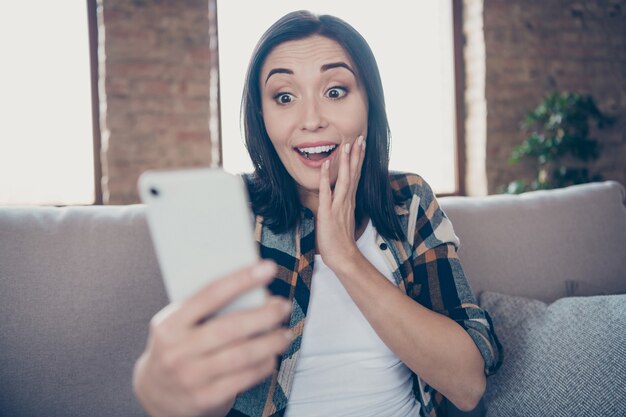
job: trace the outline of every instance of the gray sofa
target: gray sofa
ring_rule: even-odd
[[[452,221],[462,244],[460,255],[472,287],[490,313],[506,354],[500,372],[489,379],[482,411],[490,416],[626,416],[626,294],[626,269],[626,213],[624,188],[613,181],[514,196],[466,197],[441,197],[440,203]],[[49,208],[0,207],[0,416],[143,416],[130,388],[133,363],[144,347],[149,319],[167,303],[141,205],[124,206]]]

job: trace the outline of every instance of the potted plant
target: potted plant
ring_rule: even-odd
[[[570,185],[602,180],[601,175],[590,173],[586,163],[597,159],[601,150],[599,142],[590,136],[590,122],[595,121],[598,128],[602,129],[613,124],[614,119],[605,115],[599,110],[591,96],[567,92],[559,93],[554,92],[547,95],[537,108],[527,113],[520,127],[529,134],[527,138],[514,148],[509,163],[516,164],[523,160],[533,160],[536,170],[535,177],[531,181],[520,179],[509,183],[503,190],[508,193],[519,193],[532,190],[558,188]]]

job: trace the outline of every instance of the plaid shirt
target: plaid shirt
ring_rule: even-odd
[[[458,323],[468,332],[482,354],[487,375],[495,372],[500,364],[500,347],[492,328],[491,321],[487,313],[478,306],[466,279],[456,252],[459,244],[450,222],[439,206],[428,184],[419,175],[395,172],[390,174],[390,182],[395,196],[401,203],[396,205],[396,213],[408,237],[405,241],[384,238],[377,234],[376,241],[384,252],[398,287],[414,300],[432,310],[445,315]],[[289,350],[283,354],[274,373],[263,382],[238,396],[228,417],[282,417],[287,405],[299,354],[309,301],[315,250],[314,219],[311,210],[303,209],[299,224],[291,233],[275,234],[263,225],[259,215],[256,219],[256,235],[262,257],[274,260],[278,265],[277,277],[270,286],[270,292],[292,300],[293,311],[288,325],[296,337]],[[421,406],[421,415],[426,416],[436,416],[443,397],[414,373],[413,380],[413,391]]]

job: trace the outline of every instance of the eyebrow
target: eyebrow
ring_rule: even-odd
[[[356,75],[349,65],[343,62],[337,62],[333,63],[325,64],[321,66],[320,72],[324,72],[336,68],[344,68],[350,71],[356,78]],[[265,83],[266,84],[271,76],[275,74],[287,74],[292,75],[295,73],[291,70],[286,68],[273,68],[268,74],[266,78]]]
[[[355,77],[357,77],[355,73],[349,65],[343,62],[334,62],[336,63],[331,63],[322,65],[321,70],[321,72],[327,71],[331,69],[338,68],[344,68],[351,72]]]
[[[280,74],[280,73],[293,75],[294,74],[292,70],[285,68],[273,68],[269,73],[266,78],[265,83],[266,84],[271,76],[275,74]]]

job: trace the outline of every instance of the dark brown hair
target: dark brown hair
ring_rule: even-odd
[[[367,148],[356,196],[356,219],[358,224],[365,216],[369,216],[380,234],[389,238],[402,238],[404,234],[394,209],[393,195],[389,182],[388,162],[389,158],[390,132],[386,114],[383,90],[379,72],[373,53],[364,38],[351,26],[341,19],[328,15],[317,16],[307,11],[296,11],[286,15],[273,24],[263,35],[256,46],[249,64],[242,99],[242,111],[246,144],[255,169],[253,175],[246,178],[254,211],[264,217],[264,222],[276,233],[285,232],[298,222],[302,209],[296,184],[281,162],[266,131],[263,119],[259,77],[266,58],[273,49],[284,42],[302,39],[315,35],[323,36],[333,40],[342,46],[352,60],[360,83],[364,86],[368,100],[368,125]]]

